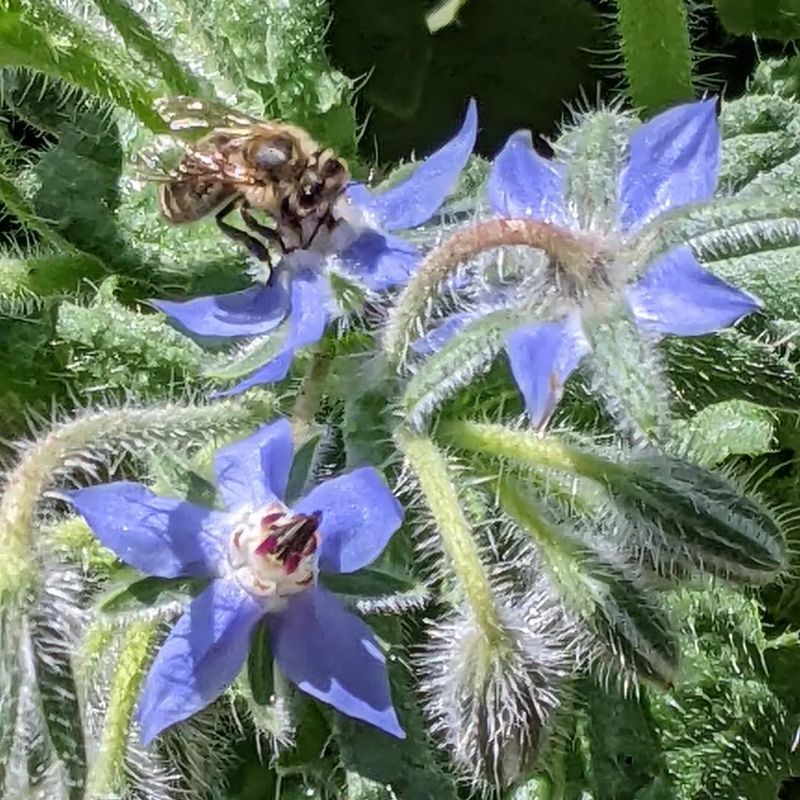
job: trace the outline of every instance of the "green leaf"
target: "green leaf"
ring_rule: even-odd
[[[764,305],[764,312],[768,317],[789,320],[800,320],[800,246],[787,246],[789,247],[771,249],[728,259],[708,261],[707,265],[714,274],[732,284],[757,296]]]
[[[710,404],[731,400],[745,400],[769,409],[796,410],[800,389],[800,375],[794,365],[787,360],[774,345],[767,341],[752,339],[739,330],[725,330],[714,336],[687,338],[674,337],[665,340],[662,345],[666,352],[668,372],[673,383],[676,404],[679,409],[695,412]]]
[[[330,746],[331,738],[331,728],[327,716],[327,708],[323,714],[322,707],[312,700],[304,702],[298,720],[294,747],[279,754],[275,768],[280,776],[301,776],[306,780],[313,779],[319,786],[329,786],[335,782],[338,763],[337,755]]]
[[[702,262],[709,262],[800,245],[800,192],[789,195],[741,196],[719,200],[703,206],[690,206],[663,214],[637,234],[629,245],[625,257],[636,270],[643,271],[657,258],[676,246],[688,243]]]
[[[199,346],[170,327],[160,315],[140,313],[130,310],[102,292],[89,307],[66,302],[59,307],[56,328],[60,351],[72,375],[91,387],[116,388],[122,391],[134,391],[141,396],[159,394],[166,385],[178,386],[198,380],[202,352]]]
[[[205,94],[198,79],[187,70],[174,55],[165,42],[155,35],[144,18],[128,5],[127,0],[94,0],[95,4],[124,40],[126,46],[139,53],[146,62],[156,66],[171,94],[201,96]]]
[[[781,658],[770,660],[781,651],[767,650],[759,605],[752,597],[718,585],[712,588],[683,590],[665,595],[673,620],[683,628],[681,647],[683,655],[682,679],[667,693],[650,693],[649,708],[661,742],[660,751],[674,778],[675,798],[690,800],[708,796],[721,800],[775,800],[783,777],[789,777],[789,751],[795,732],[796,717],[789,716],[780,698],[783,692],[772,690],[772,670],[779,669]],[[796,697],[797,660],[791,674],[776,675],[777,683],[789,677],[790,697]],[[599,721],[605,712],[598,701]]]
[[[295,452],[290,471],[285,495],[286,501],[290,505],[297,501],[305,492],[309,481],[318,463],[320,451],[324,444],[324,437],[321,431],[312,434]]]
[[[377,597],[394,593],[401,593],[414,589],[419,585],[413,579],[400,577],[374,568],[366,567],[354,573],[343,574],[333,573],[324,573],[320,575],[321,581],[326,588],[338,594],[356,597],[360,596]]]
[[[331,365],[331,386],[344,405],[344,416],[341,427],[348,469],[368,465],[379,467],[391,461],[395,453],[391,438],[391,410],[393,381],[384,371],[382,364],[378,360],[370,361],[363,352],[344,354],[335,358]]]
[[[766,409],[745,401],[729,401],[708,406],[690,419],[676,421],[673,426],[672,437],[676,443],[676,451],[688,453],[698,463],[710,467],[720,463],[732,455],[756,456],[775,450],[775,415]]]
[[[149,576],[145,577],[131,568],[126,567],[117,571],[112,578],[112,586],[100,598],[97,605],[98,610],[107,613],[135,612],[157,606],[164,606],[177,601],[183,603],[188,596],[194,596],[200,592],[207,583],[207,579],[189,578],[181,578],[167,579]]]
[[[267,705],[273,692],[273,663],[272,654],[269,642],[269,632],[266,620],[262,620],[256,628],[252,638],[250,650],[247,662],[247,677],[254,702],[260,705]]]
[[[95,36],[88,30],[57,9],[47,0],[36,0],[34,5],[24,10],[0,11],[0,65],[29,68],[62,80],[134,113],[145,126],[156,132],[166,132],[166,125],[152,109],[154,97],[138,77],[125,69],[126,61],[124,54],[116,53],[112,65],[100,61],[95,54],[110,53],[111,45]]]
[[[233,351],[208,362],[204,368],[203,374],[207,377],[217,380],[232,380],[244,377],[268,363],[279,354],[283,346],[287,334],[285,324],[274,331],[251,340],[248,344],[235,348]]]
[[[407,736],[403,741],[387,736],[377,736],[368,726],[341,715],[335,716],[334,735],[339,746],[341,763],[348,772],[354,773],[391,788],[395,797],[404,800],[431,798],[438,800],[456,800],[457,794],[453,782],[445,773],[431,744],[426,726],[409,683],[409,678],[402,664],[397,659],[389,659],[387,663],[394,705]],[[402,640],[400,620],[392,617],[372,621],[377,634],[383,639],[399,647]],[[370,796],[355,794],[357,800],[365,800]],[[384,800],[384,796],[379,794],[379,800]]]
[[[800,36],[800,2],[796,0],[713,0],[721,21],[728,32],[738,36],[750,35],[787,42]]]
[[[585,732],[588,759],[587,774],[591,795],[594,800],[616,800],[621,797],[636,800],[675,800],[676,796],[672,790],[672,776],[663,754],[658,730],[650,708],[648,694],[627,697],[613,685],[601,686],[584,681],[578,685],[581,698],[586,705],[588,716]]]
[[[85,277],[98,282],[106,273],[100,262],[92,256],[82,253],[62,252],[57,254],[22,258],[0,258],[0,298],[35,296],[44,297],[63,294],[70,290],[76,290]],[[68,244],[64,241],[62,248]]]

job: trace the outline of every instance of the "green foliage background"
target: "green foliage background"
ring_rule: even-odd
[[[10,469],[18,458],[13,440],[44,435],[52,419],[89,408],[201,398],[210,388],[200,347],[176,333],[146,301],[233,290],[247,285],[245,258],[208,223],[169,229],[158,218],[154,187],[139,180],[131,159],[165,129],[151,102],[166,93],[218,98],[247,112],[297,122],[350,160],[356,173],[384,175],[413,152],[426,153],[452,129],[468,95],[477,96],[482,117],[478,151],[489,157],[518,126],[552,138],[568,106],[588,109],[620,99],[648,113],[695,94],[699,86],[725,90],[723,192],[748,204],[800,192],[800,60],[781,46],[800,37],[800,3],[790,0],[677,4],[684,23],[662,28],[677,3],[591,2],[587,0],[471,0],[443,5],[447,25],[431,33],[428,3],[414,0],[0,0],[0,440],[0,452]],[[665,594],[664,603],[680,632],[685,664],[679,683],[667,694],[644,687],[634,695],[579,682],[562,732],[544,758],[542,775],[506,793],[508,800],[704,798],[800,798],[800,760],[795,743],[800,731],[800,589],[793,566],[787,577],[758,594],[705,586]],[[668,361],[682,415],[677,436],[698,462],[746,471],[760,491],[782,507],[800,504],[798,334],[800,327],[800,230],[773,230],[752,248],[707,247],[706,260],[719,275],[763,297],[765,318],[707,340],[670,342]],[[135,596],[111,560],[75,521],[54,525],[45,515],[35,530],[48,547],[37,555],[45,571],[40,608],[87,562],[98,577],[112,575],[113,595],[89,626],[79,664],[91,692],[105,695],[100,719],[74,725],[63,705],[79,675],[47,682],[48,654],[31,654],[40,679],[47,730],[20,756],[0,731],[1,777],[9,797],[46,797],[42,776],[57,762],[78,776],[68,797],[175,797],[156,765],[126,740],[131,690],[140,678],[157,629],[159,604],[170,599]],[[252,716],[260,737],[220,738],[212,713],[196,722],[192,746],[174,739],[187,796],[250,800],[338,797],[359,800],[466,797],[422,720],[404,663],[393,662],[395,697],[404,712],[410,737],[399,744],[288,695],[298,726],[296,747],[268,749],[283,734],[280,714],[245,680],[232,703]],[[201,495],[203,446],[239,434],[292,401],[259,392],[205,417],[180,416],[174,433],[184,450],[156,446],[166,419],[132,431],[119,446],[124,470],[137,460],[160,486]],[[350,397],[342,389],[346,464],[383,462],[384,398],[377,389]],[[451,403],[481,413],[483,403],[514,402],[502,364]],[[370,621],[394,653],[414,640],[417,618],[375,617]],[[421,591],[409,572],[413,555],[399,544],[376,581],[397,581],[405,597]],[[28,785],[12,783],[18,759],[27,760]],[[352,385],[343,360],[332,378]],[[103,651],[114,652],[116,663],[97,669]],[[16,652],[14,639],[0,637],[5,653]]]

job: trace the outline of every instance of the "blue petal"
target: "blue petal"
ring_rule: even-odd
[[[579,364],[582,358],[588,351],[588,346],[578,324],[574,320],[566,319],[559,322],[549,322],[517,329],[507,337],[506,348],[515,380],[524,398],[527,412],[533,427],[540,428],[546,424],[561,398],[566,380]]]
[[[511,136],[494,161],[487,185],[487,194],[493,210],[504,217],[517,218],[527,217],[563,225],[570,225],[570,217],[564,206],[564,169],[561,164],[542,158],[533,148],[529,131],[518,131]]]
[[[632,231],[663,212],[686,204],[706,201],[714,196],[720,160],[721,138],[716,116],[716,104],[714,99],[679,105],[660,114],[640,127],[631,135],[629,143],[629,161],[620,178],[620,221],[623,231]]]
[[[217,566],[226,557],[227,543],[226,514],[200,507],[180,499],[160,497],[140,484],[122,481],[62,493],[64,499],[71,503],[84,518],[100,542],[114,552],[121,560],[147,574],[167,578],[182,576],[212,576],[218,573]]]
[[[269,286],[258,285],[234,293],[202,297],[184,302],[152,300],[151,305],[163,312],[187,332],[200,336],[221,337],[257,336],[273,329],[286,317],[289,306],[289,298],[285,288],[279,285]]]
[[[412,271],[422,256],[415,246],[398,237],[368,230],[361,234],[338,258],[345,269],[351,272],[369,288],[375,291],[382,291],[406,283]]]
[[[236,584],[226,580],[214,580],[190,605],[179,619],[154,660],[146,680],[137,711],[142,743],[146,745],[156,736],[170,726],[193,715],[214,701],[237,676],[247,656],[254,627],[264,614],[264,608]]]
[[[238,394],[255,385],[267,384],[279,381],[286,377],[296,350],[319,341],[323,334],[330,315],[329,309],[332,304],[332,293],[327,279],[313,270],[302,270],[293,277],[291,285],[291,308],[289,313],[288,332],[281,352],[272,360],[244,380],[229,389],[217,392],[215,396],[228,396]]]
[[[238,395],[254,386],[273,383],[283,380],[288,373],[294,357],[294,350],[284,350],[270,362],[257,370],[248,377],[228,389],[215,392],[210,396],[215,398]]]
[[[407,179],[379,194],[372,194],[362,186],[349,187],[347,191],[349,197],[368,214],[373,227],[389,231],[416,227],[430,219],[452,190],[473,149],[477,133],[477,111],[475,101],[470,100],[462,127],[455,137],[426,159]]]
[[[272,651],[282,671],[303,691],[348,715],[367,722],[398,738],[405,738],[392,704],[384,657],[377,645],[370,629],[364,622],[344,609],[334,595],[318,586],[291,597],[287,610],[267,617],[272,634]]]
[[[318,510],[322,515],[320,530],[319,566],[322,571],[350,573],[368,565],[379,556],[403,521],[403,511],[379,473],[372,468],[366,467],[324,482],[315,488],[295,505],[295,511],[308,514]]]
[[[733,324],[743,317],[760,309],[762,305],[758,299],[718,278],[700,266],[689,247],[683,246],[671,251],[656,261],[640,280],[626,290],[627,299],[639,327],[650,332],[683,336],[693,336],[711,333]]]
[[[218,487],[227,507],[231,509],[243,506],[256,507],[284,497],[291,465],[293,450],[291,426],[287,420],[280,419],[273,423],[262,427],[253,435],[219,450],[214,459],[214,467]]]

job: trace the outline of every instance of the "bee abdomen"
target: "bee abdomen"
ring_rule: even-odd
[[[200,186],[184,181],[171,181],[161,185],[159,196],[160,209],[164,218],[171,223],[185,223],[197,221],[217,210],[225,201],[233,197],[237,191],[221,182],[210,182]]]

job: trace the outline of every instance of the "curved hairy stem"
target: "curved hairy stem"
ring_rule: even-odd
[[[601,256],[600,242],[595,237],[570,231],[552,224],[532,219],[494,219],[485,221],[455,233],[427,255],[400,296],[386,327],[384,345],[390,363],[397,365],[403,361],[407,347],[425,318],[429,304],[443,282],[455,273],[458,267],[483,252],[503,246],[525,246],[541,250],[561,264],[585,264]]]

